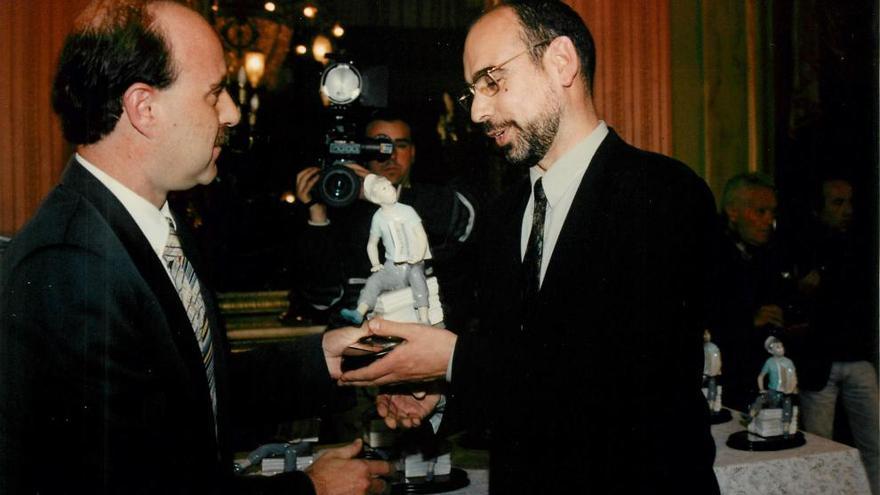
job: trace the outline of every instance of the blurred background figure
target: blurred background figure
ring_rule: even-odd
[[[762,351],[764,342],[769,336],[781,333],[790,319],[786,306],[795,309],[791,302],[794,291],[792,270],[775,236],[777,197],[773,181],[764,175],[751,173],[734,176],[726,183],[722,197],[720,215],[723,226],[723,236],[719,247],[716,286],[716,311],[710,312],[713,339],[730,357],[726,362],[724,404],[734,409],[744,411],[757,392],[754,378],[761,369],[765,357]]]
[[[878,493],[878,418],[877,335],[872,328],[870,302],[866,300],[872,277],[877,277],[867,264],[868,257],[858,230],[854,230],[853,184],[845,178],[828,178],[817,188],[812,227],[801,247],[798,259],[800,272],[804,274],[798,285],[811,302],[810,324],[801,343],[798,361],[801,374],[803,421],[806,431],[828,438],[833,438],[836,406],[839,397],[855,445],[859,450],[869,476],[874,495]]]

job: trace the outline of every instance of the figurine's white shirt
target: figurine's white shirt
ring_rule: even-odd
[[[546,173],[536,165],[529,170],[532,187],[539,178],[543,177],[542,183],[547,199],[547,207],[544,226],[543,246],[540,279],[542,283],[560,232],[582,179],[596,151],[608,133],[608,128],[604,120],[600,122],[590,135],[565,154],[551,166]],[[532,194],[523,215],[521,241],[521,258],[524,257],[533,222],[534,198]]]
[[[371,228],[371,236],[382,238],[382,242],[385,249],[385,258],[397,263],[405,262],[413,257],[412,251],[416,249],[419,244],[415,237],[414,229],[421,228],[421,219],[412,207],[398,203],[384,206],[377,210],[372,219]],[[423,259],[431,259],[430,248],[426,247]]]

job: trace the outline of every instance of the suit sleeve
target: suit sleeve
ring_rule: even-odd
[[[152,310],[118,274],[126,269],[105,262],[101,255],[75,247],[57,246],[36,251],[12,268],[2,290],[2,356],[0,372],[0,489],[4,493],[31,492],[33,480],[42,478],[41,487],[47,493],[107,490],[131,493],[156,493],[163,490],[162,472],[145,478],[136,474],[153,459],[162,459],[161,444],[155,439],[152,407],[163,407],[150,394],[150,369],[142,366],[145,345],[134,323],[146,320]],[[43,463],[52,463],[51,476],[39,475]]]
[[[322,335],[312,335],[287,343],[261,347],[251,351],[231,354],[229,375],[232,395],[233,419],[235,425],[254,420],[280,422],[300,418],[321,416],[333,406],[346,404],[352,391],[340,389],[330,377],[325,361],[321,344]]]

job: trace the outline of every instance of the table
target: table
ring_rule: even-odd
[[[736,420],[739,414],[733,410],[734,420],[711,427],[716,446],[716,456],[714,468],[723,495],[745,495],[749,494],[772,495],[780,494],[827,495],[861,495],[870,493],[867,477],[857,449],[805,432],[806,444],[797,448],[771,452],[752,452],[735,450],[727,447],[726,440],[730,434],[744,429]]]
[[[870,495],[868,480],[857,449],[805,432],[806,444],[799,448],[770,452],[751,452],[735,450],[727,447],[726,442],[730,434],[744,429],[736,420],[739,413],[732,411],[734,419],[726,423],[712,426],[712,433],[716,446],[715,472],[723,495]],[[453,495],[486,495],[488,491],[488,471],[484,469],[466,469],[470,479],[470,486],[447,493]]]

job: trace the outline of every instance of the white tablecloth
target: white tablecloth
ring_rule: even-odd
[[[870,493],[867,477],[857,449],[805,432],[806,444],[798,448],[768,452],[752,452],[735,450],[727,447],[726,442],[730,434],[744,429],[736,420],[738,413],[734,412],[734,419],[730,422],[712,426],[712,432],[716,446],[715,472],[723,495],[866,495]]]
[[[726,423],[712,426],[712,432],[716,445],[715,472],[723,495],[870,495],[867,477],[857,450],[847,446],[805,432],[806,444],[798,448],[769,452],[752,452],[735,450],[727,447],[726,442],[729,434],[745,429],[735,420],[738,413],[734,413],[734,419]],[[488,470],[469,469],[470,486],[448,493],[458,495],[488,495]]]

